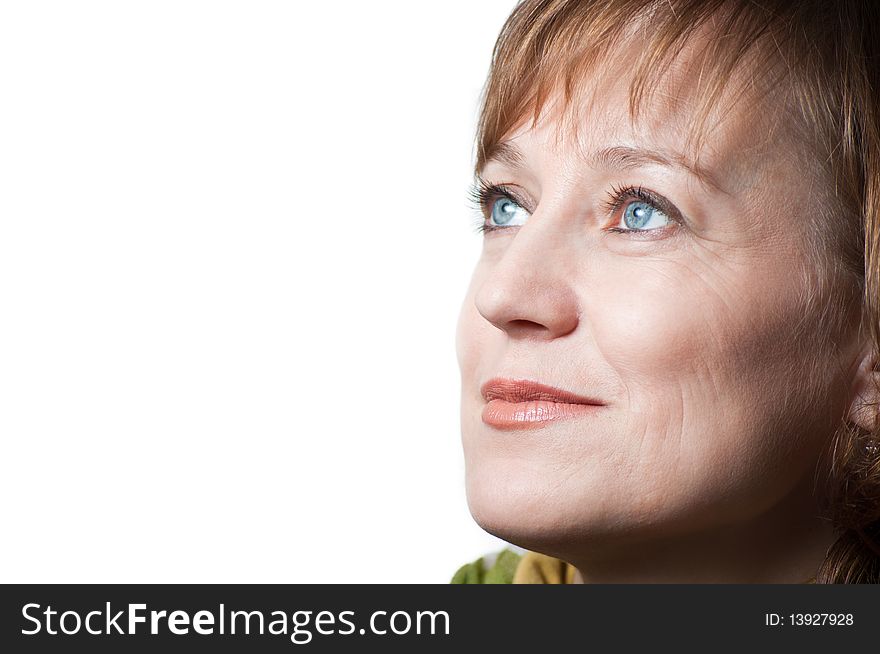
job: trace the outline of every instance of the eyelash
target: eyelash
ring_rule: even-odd
[[[478,178],[469,190],[469,199],[473,208],[477,213],[475,229],[478,233],[492,232],[504,228],[486,224],[486,213],[491,207],[493,202],[501,198],[507,198],[522,208],[523,203],[508,186],[496,184],[491,184],[482,179]]]
[[[477,213],[475,229],[478,233],[483,233],[506,229],[505,227],[486,224],[486,214],[493,202],[501,198],[506,198],[524,208],[524,204],[510,188],[502,184],[492,184],[478,178],[469,191],[469,201]],[[614,185],[603,202],[603,208],[610,214],[616,213],[628,200],[643,202],[660,211],[673,222],[680,223],[681,219],[679,213],[667,200],[640,186],[618,186]],[[649,234],[663,230],[663,227],[646,230],[613,227],[606,230],[614,233],[635,234]]]

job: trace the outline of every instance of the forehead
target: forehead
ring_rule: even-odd
[[[712,36],[704,29],[686,44],[661,72],[655,73],[646,92],[632,105],[638,39],[632,35],[623,41],[592,70],[577,81],[569,95],[560,84],[549,95],[535,121],[527,115],[503,139],[487,148],[486,163],[540,165],[538,160],[566,161],[566,165],[633,164],[643,161],[672,164],[687,168],[702,182],[733,191],[754,181],[756,172],[780,158],[789,158],[795,151],[795,133],[786,127],[788,96],[779,88],[772,92],[756,84],[752,61],[746,58],[710,103],[707,99],[707,80],[704,74],[707,39]]]

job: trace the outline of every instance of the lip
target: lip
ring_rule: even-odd
[[[502,378],[498,377],[489,380],[482,385],[481,393],[486,402],[482,412],[482,419],[484,423],[495,428],[508,430],[529,429],[546,426],[548,423],[596,413],[605,404],[599,399],[583,396],[531,380]]]

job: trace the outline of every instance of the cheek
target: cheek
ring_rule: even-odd
[[[676,397],[689,393],[708,402],[729,401],[745,393],[769,390],[763,385],[778,372],[777,366],[788,369],[798,354],[790,333],[803,311],[788,277],[769,271],[720,269],[667,262],[640,266],[635,283],[598,288],[585,301],[584,328],[592,333],[605,360],[615,370],[633,402]]]
[[[642,514],[677,510],[699,500],[719,503],[716,517],[737,518],[740,511],[755,510],[787,491],[810,463],[809,448],[798,448],[798,441],[810,428],[808,413],[816,409],[804,406],[794,387],[794,379],[805,374],[805,359],[790,335],[795,322],[803,315],[792,282],[765,269],[763,274],[742,269],[698,270],[670,265],[668,261],[644,269],[637,284],[597,289],[585,301],[585,330],[592,333],[601,356],[618,375],[621,395],[619,405],[626,415],[626,431],[631,437],[626,458],[631,479],[643,479]]]
[[[689,368],[706,336],[702,321],[688,324],[694,317],[692,291],[658,283],[656,275],[650,280],[631,285],[596,288],[584,302],[585,307],[581,315],[582,328],[593,336],[602,355],[611,368],[617,371],[624,383],[637,385],[642,391],[649,391],[655,386],[654,382],[677,378],[680,370]]]
[[[801,400],[797,382],[809,376],[810,365],[791,333],[804,312],[796,282],[769,262],[764,265],[697,266],[662,262],[639,265],[638,283],[593,290],[582,314],[605,361],[618,375],[622,397],[620,401],[633,433],[642,434],[635,466],[645,472],[657,466],[688,469],[697,489],[714,484],[741,484],[796,460],[787,457],[804,457],[797,450],[798,439],[810,429],[809,414],[816,411]],[[782,484],[790,480],[790,472],[777,477]]]

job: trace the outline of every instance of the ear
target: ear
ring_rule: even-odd
[[[848,412],[849,421],[868,431],[873,432],[877,425],[877,414],[880,409],[880,391],[877,386],[880,382],[880,361],[873,347],[866,345],[860,353],[856,373],[852,380],[851,401]]]

